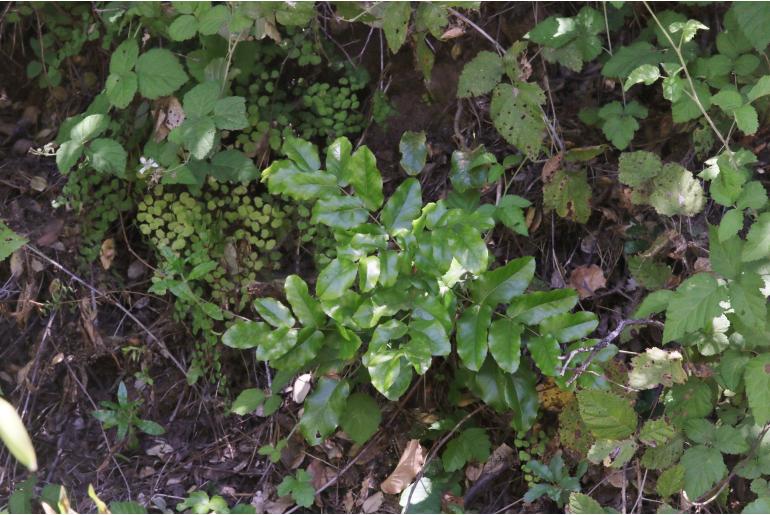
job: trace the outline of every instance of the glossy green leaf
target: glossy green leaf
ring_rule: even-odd
[[[415,178],[409,178],[402,183],[395,191],[385,204],[381,212],[381,220],[385,228],[389,234],[396,234],[408,231],[412,228],[412,222],[419,217],[422,207],[422,196],[420,184]]]
[[[352,155],[350,165],[351,172],[348,179],[356,194],[370,211],[375,211],[381,206],[384,200],[382,178],[376,164],[376,159],[374,155],[368,147],[362,146]]]
[[[224,333],[222,340],[223,344],[229,347],[241,349],[257,348],[271,331],[270,327],[266,324],[262,322],[245,321],[239,320]]]
[[[318,327],[322,326],[325,320],[325,316],[318,302],[309,294],[307,285],[303,279],[296,275],[288,275],[285,281],[285,289],[286,297],[291,307],[294,314],[303,325],[311,327]]]
[[[255,388],[250,388],[242,391],[233,402],[231,409],[231,412],[242,416],[254,412],[265,401],[265,395],[262,390]]]
[[[544,335],[549,334],[556,338],[559,343],[566,343],[580,339],[589,335],[598,325],[598,321],[596,315],[591,312],[582,311],[575,313],[566,313],[552,316],[542,321],[539,326],[540,333]]]
[[[304,411],[299,423],[300,432],[311,445],[316,445],[320,443],[337,429],[346,406],[350,390],[348,382],[322,377],[318,382],[313,391],[304,401]]]
[[[316,285],[316,295],[321,300],[331,300],[336,299],[344,295],[347,290],[353,285],[357,274],[357,266],[351,260],[344,258],[334,258],[319,274]]]
[[[428,152],[426,142],[426,135],[424,131],[420,132],[415,132],[407,131],[402,134],[399,144],[399,150],[401,154],[400,165],[408,175],[414,176],[420,173],[425,166]]]
[[[535,325],[546,319],[556,315],[567,313],[578,303],[578,295],[573,289],[560,289],[543,292],[534,292],[516,297],[510,301],[506,314],[516,320],[528,325]]]
[[[254,308],[260,316],[264,320],[274,327],[294,327],[295,321],[289,310],[284,304],[277,300],[272,298],[258,298],[253,303]]]
[[[311,223],[321,223],[335,229],[352,229],[364,223],[368,218],[369,214],[364,205],[358,197],[335,195],[319,199],[313,206]]]
[[[500,319],[492,322],[489,329],[488,340],[488,347],[490,352],[500,368],[507,372],[512,374],[516,372],[520,365],[521,353],[521,336],[524,329],[522,325],[507,319]]]
[[[558,375],[559,357],[561,354],[561,349],[557,340],[550,334],[528,338],[527,347],[535,363],[544,375],[553,377]]]
[[[470,286],[474,301],[480,304],[488,304],[494,307],[502,303],[509,303],[513,298],[522,294],[526,289],[534,276],[535,268],[535,259],[527,256],[510,261],[506,264],[493,270],[487,271],[480,275]]]
[[[484,363],[488,349],[488,331],[491,321],[492,308],[487,305],[472,305],[464,310],[457,322],[457,331],[456,338],[458,354],[464,366],[473,371],[478,371]]]

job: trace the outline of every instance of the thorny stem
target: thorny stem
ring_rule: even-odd
[[[675,52],[683,70],[689,86],[692,92],[691,97],[712,129],[719,139],[722,144],[729,154],[732,154],[728,142],[721,133],[704,107],[699,98],[685,61],[679,46],[674,43],[666,28],[665,29],[649,5],[647,1],[642,1],[655,22],[662,32]]]
[[[734,466],[729,475],[721,481],[709,492],[700,497],[708,496],[703,502],[691,501],[687,498],[687,494],[683,491],[684,498],[699,510],[717,499],[722,492],[739,471],[740,468],[754,458],[763,440],[770,428],[770,423],[764,425],[752,447],[744,459]]]
[[[602,349],[606,347],[620,335],[627,326],[634,325],[653,325],[659,327],[664,326],[661,322],[649,319],[624,319],[619,322],[615,329],[602,339],[590,349],[590,353],[586,360],[579,366],[574,375],[567,382],[567,387],[575,382],[588,368],[598,352]],[[559,375],[564,376],[571,361],[578,353],[587,351],[581,347],[570,352],[566,358]]]

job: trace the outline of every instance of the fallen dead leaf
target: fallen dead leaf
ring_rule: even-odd
[[[292,392],[292,400],[298,404],[302,404],[309,392],[311,387],[311,383],[312,375],[307,373],[299,376],[295,381],[293,385]]]
[[[181,104],[176,97],[171,96],[158,100],[152,113],[155,118],[153,137],[156,142],[160,142],[164,140],[170,131],[183,123],[185,119],[185,114]]]
[[[593,296],[596,290],[606,287],[606,281],[602,269],[596,265],[589,266],[579,266],[572,271],[569,280],[569,285],[578,291],[580,298],[583,299]]]
[[[541,173],[541,179],[544,184],[550,182],[551,178],[561,167],[563,160],[564,154],[560,152],[550,158],[549,158],[543,166]]]
[[[111,267],[113,261],[116,255],[115,242],[113,238],[110,238],[103,241],[100,251],[100,261],[104,269],[107,270]]]
[[[101,335],[96,327],[97,314],[88,297],[84,297],[80,299],[79,303],[81,318],[83,328],[92,344],[98,348],[102,348],[104,345]]]
[[[711,266],[709,258],[700,257],[695,260],[694,267],[695,272],[711,272]]]
[[[14,277],[20,277],[24,270],[24,263],[23,259],[22,250],[21,249],[15,251],[11,256],[10,262],[11,276]]]
[[[64,225],[64,221],[57,218],[48,222],[45,226],[41,235],[36,239],[36,244],[40,246],[51,246],[57,241],[60,233]]]
[[[355,499],[352,490],[348,490],[343,500],[343,507],[346,513],[352,513],[355,506]]]
[[[362,508],[363,513],[373,513],[377,512],[380,508],[384,500],[384,494],[381,492],[377,492],[371,496],[366,499],[363,503]]]
[[[397,465],[393,472],[381,483],[380,488],[384,493],[394,495],[400,494],[414,479],[421,469],[425,460],[425,450],[420,444],[418,440],[414,439],[409,441],[401,456]]]
[[[478,480],[482,473],[483,469],[481,464],[471,464],[465,467],[465,476],[469,481],[474,482]]]
[[[313,487],[318,490],[325,484],[334,477],[333,469],[323,464],[320,460],[314,459],[307,468],[307,472],[310,474]]]
[[[449,27],[441,36],[440,39],[444,41],[456,38],[462,36],[465,32],[464,28],[460,26]]]
[[[464,502],[464,498],[461,496],[456,496],[450,492],[446,492],[442,494],[441,504],[443,513],[463,513]]]
[[[266,502],[264,506],[266,513],[273,514],[280,514],[284,513],[287,509],[294,505],[294,501],[291,496],[286,495],[277,499],[278,500]]]

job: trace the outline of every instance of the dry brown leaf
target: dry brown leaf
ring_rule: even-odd
[[[278,498],[278,499],[274,501],[269,501],[264,505],[266,513],[273,514],[282,514],[288,509],[295,504],[293,498],[289,495]]]
[[[352,513],[354,509],[355,505],[355,499],[352,490],[348,490],[343,500],[343,508],[346,513]]]
[[[35,281],[29,280],[25,285],[18,298],[16,305],[16,310],[12,315],[15,319],[18,325],[25,326],[34,306],[36,285]]]
[[[588,266],[580,266],[574,269],[571,274],[569,280],[569,285],[577,290],[581,299],[585,299],[594,295],[595,291],[606,286],[606,279],[601,268],[595,264]]]
[[[440,39],[444,41],[456,38],[461,36],[465,33],[465,29],[460,26],[449,27],[441,36]]]
[[[311,482],[316,491],[320,489],[325,484],[334,477],[334,471],[319,460],[314,459],[307,468],[307,472],[311,475]]]
[[[103,241],[100,251],[100,261],[102,266],[106,271],[110,268],[114,259],[116,255],[115,242],[113,238],[110,238]]]
[[[380,488],[384,493],[394,495],[400,494],[414,479],[419,472],[425,460],[425,450],[420,444],[418,440],[414,439],[409,441],[401,456],[397,465],[393,472],[381,483]]]
[[[36,240],[37,245],[42,246],[51,246],[58,240],[60,232],[61,232],[64,226],[64,220],[56,218],[49,221],[45,226],[41,235]]]
[[[185,114],[181,104],[176,97],[171,96],[160,99],[156,102],[156,106],[152,113],[155,118],[153,137],[156,142],[162,142],[171,130],[181,125],[185,119]]]
[[[695,260],[694,266],[694,272],[709,272],[712,270],[709,258],[704,257],[700,257]]]
[[[292,388],[292,399],[295,403],[299,404],[303,403],[310,390],[311,386],[312,375],[307,373],[299,376],[295,381]]]
[[[504,443],[503,443],[494,450],[483,466],[483,475],[495,475],[500,472],[501,469],[506,468],[512,463],[513,463],[514,451],[511,447]]]
[[[557,171],[561,169],[562,162],[564,157],[563,152],[559,152],[559,153],[549,158],[543,166],[541,173],[541,179],[544,184],[550,182],[551,178]]]
[[[96,347],[100,348],[104,346],[102,338],[95,324],[97,317],[96,311],[92,306],[89,298],[85,297],[80,299],[79,303],[81,318],[83,328],[92,344]]]
[[[464,498],[461,496],[457,496],[449,492],[444,492],[441,499],[442,511],[444,513],[463,513],[464,503]]]
[[[377,492],[365,500],[362,505],[362,512],[368,514],[372,513],[376,513],[380,508],[384,500],[384,494],[381,492]]]
[[[19,249],[14,252],[11,256],[10,261],[11,277],[20,277],[24,270],[24,263],[22,251],[23,250]]]
[[[469,481],[474,482],[478,480],[482,473],[483,468],[481,464],[471,464],[466,466],[465,471],[465,476]]]

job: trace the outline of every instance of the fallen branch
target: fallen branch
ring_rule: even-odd
[[[606,347],[620,336],[620,335],[627,326],[636,325],[650,325],[663,328],[663,323],[655,320],[647,319],[624,319],[619,322],[615,329],[608,334],[595,345],[589,349],[583,348],[576,349],[570,352],[567,356],[562,367],[560,375],[564,376],[572,359],[579,353],[588,351],[590,354],[582,364],[577,368],[574,376],[567,381],[567,386],[573,384],[588,368],[598,352]]]

